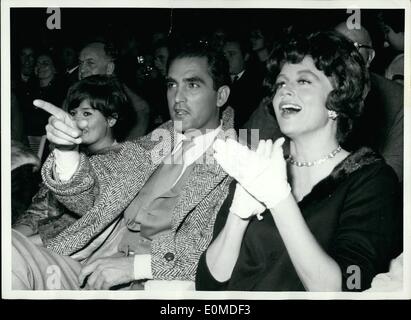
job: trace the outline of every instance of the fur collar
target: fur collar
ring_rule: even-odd
[[[316,199],[322,199],[333,192],[337,188],[339,184],[352,174],[357,171],[365,167],[385,160],[371,149],[367,147],[362,147],[352,153],[336,166],[329,176],[328,176],[317,184],[313,189],[301,202],[304,202]]]

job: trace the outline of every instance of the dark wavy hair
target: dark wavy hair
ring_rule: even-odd
[[[94,109],[99,110],[106,118],[111,117],[117,119],[116,125],[113,128],[113,133],[116,138],[122,138],[117,128],[121,128],[121,123],[124,119],[129,102],[122,85],[117,79],[116,77],[109,75],[93,75],[79,81],[72,85],[69,90],[65,101],[64,108],[67,112],[77,108],[83,100],[88,100],[90,105]]]
[[[221,86],[225,85],[229,86],[231,81],[229,73],[229,66],[227,61],[222,51],[217,50],[208,45],[195,42],[190,42],[184,46],[179,48],[172,51],[168,62],[167,69],[168,70],[173,61],[178,59],[185,58],[206,58],[208,63],[208,70],[213,80],[213,86],[214,90],[218,90]]]
[[[279,43],[273,51],[271,56],[267,63],[267,72],[264,84],[268,90],[267,94],[270,98],[271,102],[276,90],[276,79],[285,63],[298,64],[308,55],[312,58],[317,69],[323,72],[331,81],[333,89],[329,94],[327,98],[326,105],[327,109],[336,111],[337,115],[337,139],[341,144],[352,130],[354,120],[361,115],[364,103],[364,99],[368,93],[370,84],[368,71],[360,54],[351,41],[336,32],[330,31],[325,32],[318,32],[305,36],[294,36],[286,41]]]

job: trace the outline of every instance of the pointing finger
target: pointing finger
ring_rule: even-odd
[[[49,113],[62,120],[66,117],[70,115],[60,108],[57,107],[50,103],[43,100],[37,99],[33,101],[33,105]]]

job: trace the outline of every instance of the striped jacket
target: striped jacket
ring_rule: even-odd
[[[121,215],[165,157],[172,149],[174,141],[173,132],[173,125],[170,120],[146,136],[131,142],[124,142],[115,150],[103,155],[97,155],[89,158],[81,153],[79,169],[68,182],[60,182],[53,179],[54,154],[50,154],[42,169],[42,176],[45,184],[67,208],[79,214],[81,218],[59,234],[45,243],[46,247],[62,255],[71,255],[85,247]],[[231,179],[214,160],[211,148],[205,153],[208,161],[204,163],[196,163],[173,211],[171,231],[157,237],[151,242],[152,272],[154,279],[169,280],[194,280],[196,268],[201,254],[208,246],[212,238],[212,233],[216,215],[227,195]],[[233,127],[233,110],[228,107],[222,114],[223,129],[217,138],[236,137]]]

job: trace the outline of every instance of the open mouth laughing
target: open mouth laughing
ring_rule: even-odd
[[[302,110],[302,107],[297,104],[286,102],[281,102],[279,106],[280,112],[284,115],[289,115],[296,114]]]

